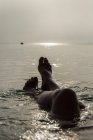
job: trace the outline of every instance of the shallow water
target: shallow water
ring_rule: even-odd
[[[36,45],[26,44],[22,45],[14,44],[1,44],[0,47],[0,140],[11,140],[15,139],[24,140],[64,140],[79,140],[77,139],[86,140],[92,140],[93,134],[93,110],[92,112],[93,104],[93,54],[92,56],[93,49],[93,45],[58,45],[54,46],[44,45]],[[86,109],[81,113],[81,119],[77,126],[73,128],[71,128],[64,130],[59,127],[59,122],[54,120],[50,118],[49,113],[39,108],[35,100],[27,95],[21,90],[26,80],[32,76],[39,76],[39,86],[41,85],[41,81],[40,76],[37,69],[38,61],[40,56],[48,57],[52,65],[53,69],[53,75],[55,80],[61,85],[59,86],[64,86],[69,87],[76,91],[79,100],[81,100],[86,105]]]

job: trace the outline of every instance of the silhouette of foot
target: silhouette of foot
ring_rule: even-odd
[[[41,57],[40,57],[39,61],[38,70],[43,78],[45,79],[45,75],[43,74],[48,74],[46,75],[50,77],[52,74],[52,67],[49,62],[47,58]]]
[[[58,88],[57,84],[53,81],[52,74],[52,67],[49,62],[47,58],[41,57],[40,57],[38,66],[38,70],[40,73],[42,80],[42,87],[41,85],[42,90],[50,90],[57,89]]]
[[[30,77],[32,78],[28,80],[25,84],[23,88],[23,90],[29,90],[27,91],[38,88],[38,78],[36,77]]]

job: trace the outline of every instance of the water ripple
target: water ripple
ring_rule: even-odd
[[[32,97],[27,94],[21,90],[18,90],[12,89],[8,91],[1,91],[0,94],[0,126],[4,131],[12,129],[12,131],[7,131],[6,134],[11,133],[10,136],[10,140],[11,138],[11,137],[16,139],[16,137],[21,140],[44,140],[42,139],[47,140],[47,137],[49,140],[53,139],[57,140],[57,139],[61,140],[62,139],[78,139],[78,134],[77,134],[80,130],[80,132],[86,129],[87,130],[88,128],[88,130],[93,128],[92,126],[93,114],[92,110],[93,102],[92,104],[93,98],[92,94],[87,93],[93,91],[93,89],[89,87],[82,87],[78,85],[74,85],[76,86],[70,87],[77,92],[78,99],[84,101],[84,104],[87,106],[85,110],[82,111],[81,115],[81,119],[79,123],[76,127],[64,131],[64,130],[60,128],[59,123],[59,122],[53,119],[51,119],[48,112],[39,109],[38,105],[33,98],[33,95]],[[14,135],[12,134],[16,132],[16,134]]]

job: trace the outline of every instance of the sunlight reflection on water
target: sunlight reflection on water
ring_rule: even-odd
[[[83,46],[68,46],[61,44],[52,43],[30,44],[29,46],[25,45],[18,45],[12,46],[14,44],[3,47],[3,45],[0,46],[0,139],[5,139],[10,138],[7,140],[18,139],[20,135],[20,140],[76,140],[80,138],[83,140],[86,136],[86,140],[90,138],[92,140],[93,132],[90,133],[90,127],[93,131],[93,93],[93,60],[92,62],[93,55],[93,51],[92,47],[88,46],[89,47]],[[38,72],[37,66],[38,64],[38,60],[40,56],[48,57],[49,61],[52,63],[53,69],[53,76],[57,81],[61,85],[65,87],[71,87],[77,94],[79,100],[82,100],[87,107],[85,111],[82,112],[81,116],[81,120],[77,129],[80,131],[69,130],[63,131],[63,129],[60,129],[57,122],[51,120],[48,115],[48,112],[43,111],[39,108],[34,99],[28,96],[25,96],[23,92],[18,92],[13,89],[22,89],[25,82],[30,77],[35,75],[39,77],[39,83],[41,87],[41,78]],[[84,130],[84,129],[86,129],[86,135]],[[78,127],[80,126],[83,128]]]
[[[67,43],[55,43],[49,42],[51,43],[47,42],[49,43],[32,43],[32,45],[42,46],[47,47],[60,46],[67,45]]]

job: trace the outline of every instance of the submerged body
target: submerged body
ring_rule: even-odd
[[[79,118],[80,116],[80,108],[75,92],[73,90],[66,88],[64,89],[59,89],[52,91],[48,92],[46,91],[39,95],[37,99],[37,101],[42,108],[42,105],[45,109],[46,108],[50,109],[51,115],[57,117],[59,119],[67,121],[73,120],[75,118]]]
[[[41,107],[46,108],[50,110],[52,116],[54,116],[59,119],[67,121],[71,121],[75,119],[75,118],[79,118],[80,116],[80,109],[84,108],[85,107],[82,103],[78,102],[78,100],[75,92],[71,89],[67,88],[63,88],[63,89],[59,87],[55,81],[53,80],[52,75],[52,68],[47,58],[41,57],[39,60],[38,70],[40,73],[42,80],[42,84],[41,89],[42,87],[43,92],[37,96],[37,101],[38,103]],[[33,82],[34,81],[30,82],[33,83]],[[31,84],[30,87],[31,89]]]

